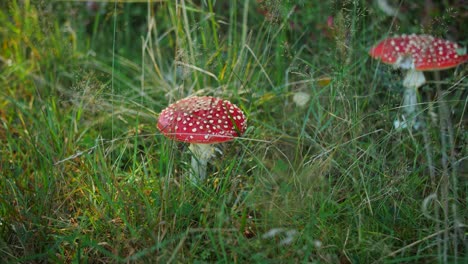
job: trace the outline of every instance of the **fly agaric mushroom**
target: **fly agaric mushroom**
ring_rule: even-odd
[[[206,169],[208,160],[214,156],[214,149],[213,144],[229,141],[243,134],[246,129],[246,117],[240,108],[228,101],[218,98],[207,96],[200,97],[195,96],[182,99],[170,105],[161,112],[157,126],[164,136],[179,141],[190,143],[190,149],[192,153],[192,168],[194,173],[198,175],[200,179],[204,179],[206,175]]]
[[[395,127],[406,127],[409,122],[416,130],[419,126],[415,118],[417,103],[417,89],[426,82],[423,71],[435,71],[447,69],[455,67],[467,61],[468,61],[468,55],[465,50],[455,43],[428,35],[403,35],[385,39],[372,48],[369,53],[372,58],[379,59],[384,63],[392,65],[396,68],[407,70],[407,72],[402,85],[406,88],[404,93],[403,106],[406,116],[403,114],[403,124],[396,120]]]

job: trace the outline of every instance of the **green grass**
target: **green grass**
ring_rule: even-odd
[[[442,72],[440,76],[426,75],[430,80],[421,93],[422,108],[429,127],[421,131],[396,131],[391,124],[400,111],[402,73],[370,59],[366,52],[376,41],[394,33],[433,33],[467,45],[463,6],[437,2],[429,14],[422,3],[402,3],[402,17],[387,17],[373,1],[335,1],[319,5],[305,1],[206,1],[141,1],[137,3],[102,3],[96,12],[88,10],[83,2],[11,1],[0,4],[0,232],[0,263],[112,263],[121,262],[154,263],[461,263],[467,262],[466,222],[468,218],[467,187],[466,66]],[[226,98],[241,107],[248,117],[248,128],[243,137],[220,147],[223,153],[209,163],[207,180],[198,184],[190,183],[190,154],[187,144],[167,140],[156,128],[158,113],[173,101],[195,94]],[[311,100],[303,107],[296,106],[292,96],[299,91],[308,93]],[[326,27],[329,15],[334,17],[334,28]],[[429,111],[439,114],[433,122],[429,117]],[[417,14],[425,14],[422,23],[416,20]],[[270,11],[266,19],[260,9]],[[445,91],[437,96],[436,87]]]

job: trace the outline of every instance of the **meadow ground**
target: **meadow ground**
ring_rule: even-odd
[[[193,0],[111,2],[9,0],[0,2],[0,263],[109,263],[124,262],[149,263],[467,263],[468,178],[466,117],[467,95],[466,65],[435,74],[425,74],[430,81],[420,89],[420,117],[427,125],[421,130],[395,129],[392,122],[401,112],[403,73],[370,58],[367,51],[379,40],[395,34],[424,33],[450,39],[466,46],[468,11],[462,1],[310,1],[249,0],[235,1]],[[159,112],[172,102],[191,95],[209,95],[225,98],[238,105],[248,117],[248,128],[243,137],[222,145],[220,154],[209,163],[207,180],[196,184],[190,183],[190,152],[187,144],[168,140],[156,128]],[[308,101],[302,107],[293,100],[303,93]],[[385,2],[400,10],[395,15]]]

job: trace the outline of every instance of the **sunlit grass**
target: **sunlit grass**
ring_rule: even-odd
[[[0,262],[219,262],[289,262],[343,263],[462,262],[466,257],[465,224],[466,217],[466,173],[462,167],[466,158],[465,110],[466,106],[466,68],[461,67],[443,76],[445,81],[432,81],[449,89],[444,98],[453,111],[451,125],[429,121],[425,136],[421,131],[396,131],[391,124],[399,112],[401,74],[368,58],[368,47],[390,32],[415,31],[417,26],[403,19],[397,27],[374,6],[366,2],[315,5],[299,2],[208,1],[161,1],[131,4],[103,2],[91,10],[82,2],[41,3],[31,4],[27,1],[10,1],[0,12],[2,51],[0,57],[0,143]],[[189,181],[190,155],[188,145],[164,138],[156,128],[158,113],[170,103],[193,94],[226,98],[240,106],[248,117],[248,130],[242,137],[220,147],[222,153],[209,163],[207,181],[196,184]],[[440,103],[429,104],[433,95],[428,87],[422,105],[424,117],[432,108],[442,117],[450,114],[439,111]],[[298,106],[293,97],[298,91],[309,95],[306,105]],[[432,184],[428,159],[433,161],[436,182]],[[333,27],[326,23],[333,16]]]

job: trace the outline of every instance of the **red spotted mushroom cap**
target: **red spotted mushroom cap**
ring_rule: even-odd
[[[468,61],[468,54],[463,53],[461,47],[456,43],[438,38],[428,35],[413,35],[405,35],[389,38],[382,41],[372,48],[369,52],[372,58],[380,59],[383,63],[390,64],[403,68],[421,71],[426,71],[441,70],[451,68]]]
[[[240,108],[228,101],[218,98],[207,96],[200,97],[195,96],[180,100],[170,105],[161,112],[157,126],[160,131],[167,137],[176,140],[191,143],[201,144],[219,143],[231,140],[235,137],[237,137],[244,133],[246,129],[246,117]]]

